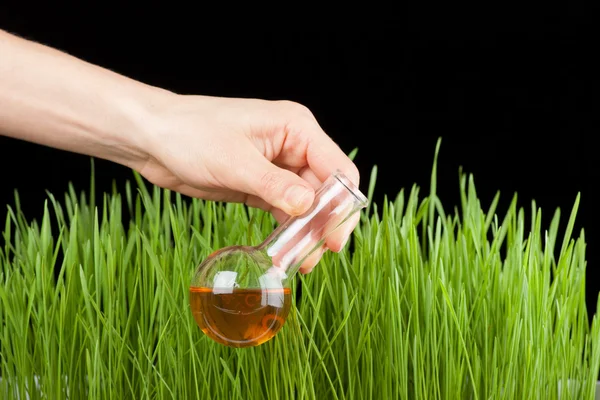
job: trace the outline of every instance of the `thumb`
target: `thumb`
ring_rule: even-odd
[[[281,168],[270,162],[262,156],[250,158],[244,167],[241,178],[239,182],[241,189],[248,193],[259,197],[274,207],[279,209],[289,215],[299,215],[306,211],[312,204],[315,193],[310,183],[306,181],[296,174],[288,170]]]

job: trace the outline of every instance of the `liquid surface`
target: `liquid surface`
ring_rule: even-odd
[[[289,313],[292,300],[290,288],[274,289],[235,289],[231,292],[221,293],[217,288],[193,287],[190,290],[190,306],[196,322],[202,331],[208,336],[217,342],[230,347],[247,347],[260,345],[273,338],[283,326]]]

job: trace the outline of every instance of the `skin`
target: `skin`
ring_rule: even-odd
[[[315,189],[337,168],[358,186],[360,177],[356,166],[322,129],[308,108],[294,102],[212,97],[196,95],[181,95],[131,79],[44,45],[23,39],[0,29],[0,134],[14,138],[112,161],[136,170],[153,184],[193,197],[216,201],[239,202],[271,212],[280,223],[289,216],[302,214],[312,204]],[[304,263],[300,271],[307,274],[317,264],[325,250],[340,251],[358,222],[358,215],[329,237],[323,249]]]

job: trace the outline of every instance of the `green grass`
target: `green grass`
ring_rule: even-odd
[[[472,176],[460,174],[461,205],[450,213],[435,194],[436,165],[434,161],[430,193],[423,196],[417,186],[366,210],[349,246],[339,254],[327,253],[312,274],[295,277],[302,289],[286,325],[274,340],[253,349],[232,349],[218,345],[203,335],[195,324],[188,308],[188,286],[196,265],[214,249],[232,244],[259,244],[276,225],[270,215],[239,205],[185,200],[177,194],[144,185],[139,178],[122,193],[105,194],[103,203],[95,206],[93,188],[88,196],[71,188],[62,200],[49,195],[41,222],[30,221],[22,214],[17,197],[6,218],[0,254],[0,398],[11,398],[29,388],[29,398],[63,399],[68,386],[69,398],[208,399],[550,399],[560,398],[592,399],[600,365],[600,329],[596,318],[590,328],[585,303],[586,236],[572,232],[579,196],[568,219],[560,219],[560,213],[543,213],[550,223],[548,232],[542,230],[542,211],[534,205],[522,209],[515,198],[504,212],[497,212],[498,197],[489,205],[480,204]],[[372,197],[377,171],[374,167],[368,196]],[[33,390],[36,376],[41,390]]]

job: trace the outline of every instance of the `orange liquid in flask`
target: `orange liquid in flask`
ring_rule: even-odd
[[[284,325],[290,311],[292,300],[290,288],[272,289],[234,289],[228,292],[222,292],[213,288],[199,287],[190,287],[190,305],[194,319],[203,332],[213,340],[224,345],[237,348],[256,346],[264,343],[273,338]]]

